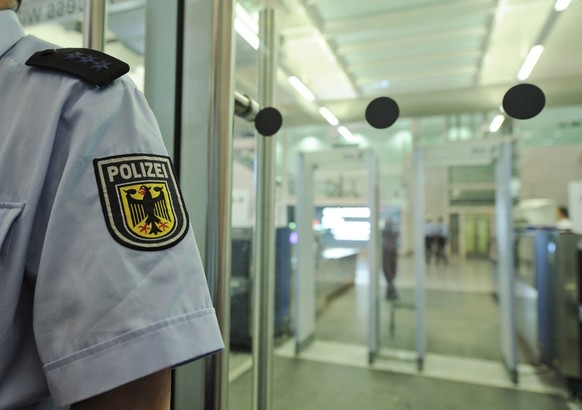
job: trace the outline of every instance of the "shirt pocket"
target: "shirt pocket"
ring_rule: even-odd
[[[2,280],[5,264],[10,252],[10,248],[13,230],[12,227],[14,222],[24,208],[24,203],[4,202],[0,202],[0,281]]]

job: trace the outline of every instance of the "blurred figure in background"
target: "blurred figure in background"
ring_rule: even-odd
[[[446,255],[445,249],[448,239],[449,234],[448,226],[444,221],[442,217],[439,217],[436,225],[435,234],[434,247],[435,245],[435,263],[443,262],[444,264],[448,264],[448,259]]]
[[[560,230],[567,231],[571,231],[573,226],[573,223],[569,217],[569,213],[567,208],[563,206],[560,206],[557,211],[557,217],[556,228]]]
[[[387,282],[387,289],[386,298],[389,300],[396,300],[398,297],[394,282],[397,272],[397,261],[398,239],[399,234],[392,221],[387,220],[382,231],[382,266],[384,275]]]
[[[426,264],[430,264],[436,245],[435,241],[436,237],[436,225],[431,218],[427,218],[425,224],[425,246]]]

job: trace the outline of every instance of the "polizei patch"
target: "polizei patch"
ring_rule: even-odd
[[[108,228],[115,239],[120,243],[128,247],[139,250],[161,250],[172,246],[179,242],[186,234],[189,226],[187,212],[173,172],[170,158],[161,156],[135,154],[103,158],[93,160],[103,210]]]

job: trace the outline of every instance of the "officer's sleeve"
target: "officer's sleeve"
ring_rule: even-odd
[[[73,92],[65,105],[53,148],[51,164],[43,191],[34,239],[37,247],[38,271],[35,284],[34,327],[36,341],[51,394],[57,405],[64,405],[85,399],[162,369],[188,362],[220,350],[223,345],[196,244],[180,192],[154,118],[140,92],[126,79],[103,89],[80,89]]]

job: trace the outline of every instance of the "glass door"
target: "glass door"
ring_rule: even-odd
[[[491,236],[491,216],[487,214],[465,214],[464,229],[464,233],[466,256],[469,257],[485,257],[489,256]]]

